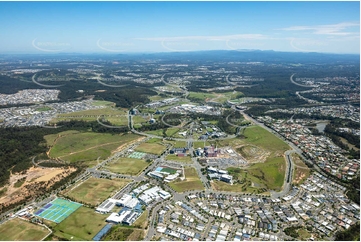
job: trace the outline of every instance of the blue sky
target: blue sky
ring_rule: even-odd
[[[64,52],[97,53],[158,52],[207,50],[228,50],[251,49],[287,51],[342,53],[360,53],[360,2],[354,2],[0,2],[0,53],[53,53]]]

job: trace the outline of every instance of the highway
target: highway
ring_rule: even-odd
[[[313,88],[317,86],[308,85],[306,85],[300,84],[298,83],[293,80],[293,76],[297,73],[295,73],[290,76],[290,80],[293,84],[303,87]]]

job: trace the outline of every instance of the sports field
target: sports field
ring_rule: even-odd
[[[178,171],[177,170],[169,167],[163,166],[159,167],[158,166],[155,170],[155,171],[160,172],[166,172],[170,174],[174,174]]]
[[[127,179],[111,179],[113,180],[107,179],[97,178],[91,177],[83,183],[67,193],[66,195],[70,197],[75,201],[84,202],[82,203],[90,204],[95,206],[99,204],[109,197],[113,192],[119,190],[131,181]]]
[[[140,159],[128,158],[119,158],[118,160],[107,165],[105,168],[113,172],[121,174],[136,175],[150,164],[150,161],[149,163],[145,161]]]
[[[0,225],[0,240],[3,241],[39,241],[43,239],[46,235],[50,233],[47,229],[41,226],[16,218],[8,221]]]
[[[58,198],[47,204],[35,213],[36,216],[49,220],[54,222],[59,223],[69,216],[72,213],[78,209],[82,204],[77,203]]]
[[[189,167],[184,169],[186,179],[183,181],[178,181],[170,182],[169,185],[172,188],[177,192],[182,192],[190,190],[204,190],[203,184],[202,183],[198,176],[197,172],[196,171],[193,167]]]
[[[155,143],[143,143],[134,149],[137,151],[151,154],[160,155],[164,151],[166,147],[162,145]]]
[[[69,240],[73,240],[82,241],[86,240],[89,241],[107,224],[105,220],[110,214],[103,214],[95,213],[93,209],[92,209],[83,206],[73,213],[66,219],[57,225],[53,228],[55,236]]]

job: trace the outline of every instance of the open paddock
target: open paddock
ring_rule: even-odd
[[[75,131],[66,133],[63,132],[56,135],[45,136],[49,146],[51,147],[48,153],[51,158],[61,158],[61,159],[73,162],[80,161],[96,160],[99,156],[103,159],[108,157],[111,153],[119,147],[126,144],[134,141],[140,138],[140,136],[132,134],[115,135],[104,133],[84,132],[80,132]]]
[[[160,144],[154,143],[143,143],[136,147],[135,150],[136,151],[147,153],[158,155],[161,155],[166,148],[166,147]]]
[[[140,159],[128,158],[119,158],[118,160],[107,165],[105,168],[110,171],[115,173],[131,175],[136,175],[146,168],[150,163]]]
[[[166,160],[175,161],[176,161],[188,164],[192,163],[192,160],[189,154],[186,156],[178,156],[174,154],[171,154],[167,156],[166,159]]]
[[[99,204],[109,197],[114,191],[120,190],[132,180],[124,179],[104,179],[91,177],[83,183],[72,190],[69,191],[66,195],[77,201],[81,202],[95,206]]]

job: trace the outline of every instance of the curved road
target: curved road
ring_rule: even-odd
[[[306,85],[300,84],[294,81],[293,78],[293,76],[297,73],[292,74],[290,77],[290,81],[294,84],[302,87],[313,88],[317,86],[310,85]]]

